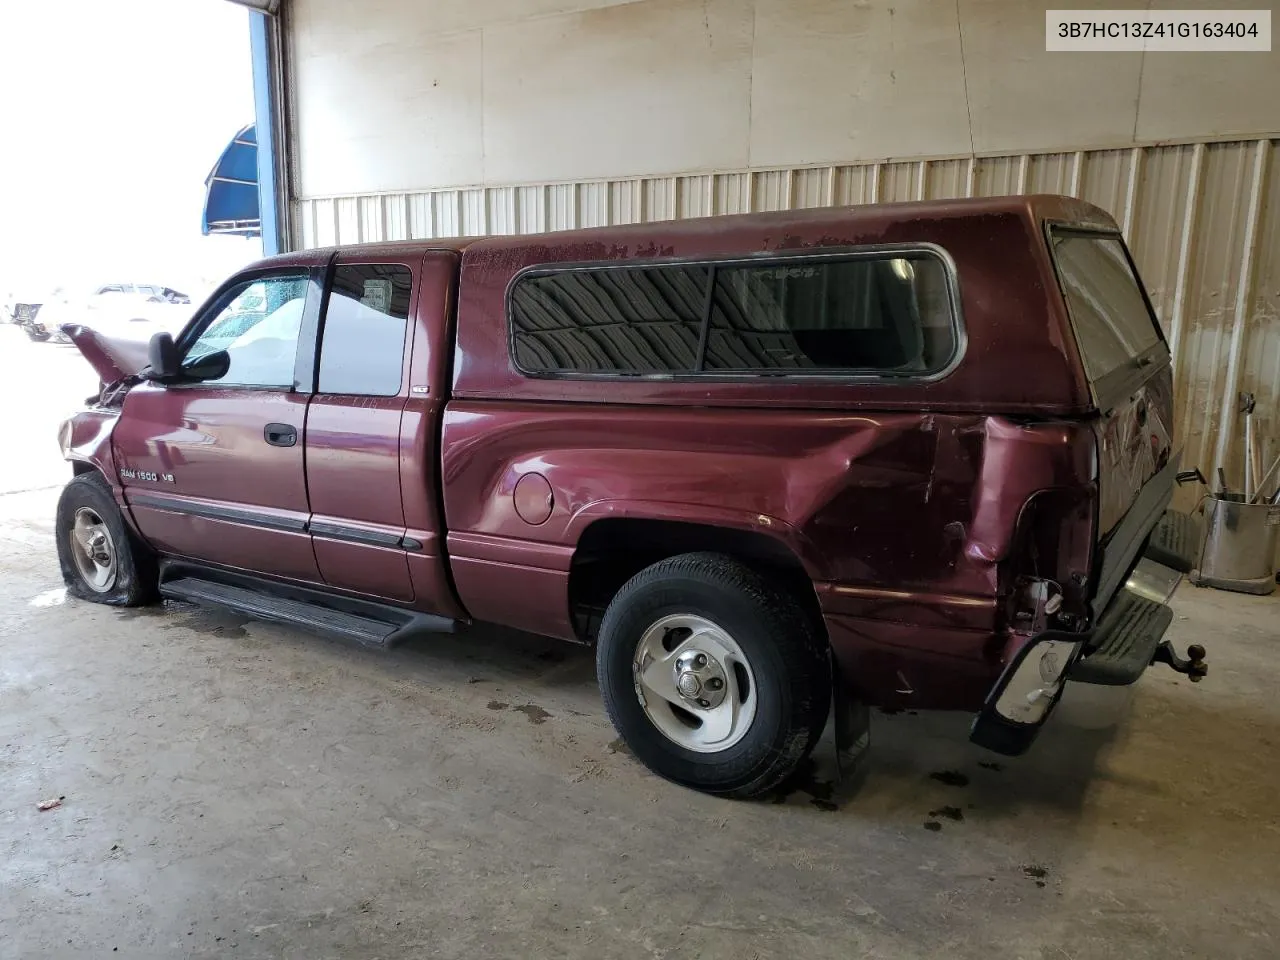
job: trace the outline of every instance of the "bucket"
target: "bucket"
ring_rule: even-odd
[[[1280,524],[1280,506],[1262,503],[1248,504],[1234,498],[1224,499],[1212,496],[1205,499],[1205,535],[1201,553],[1199,569],[1191,574],[1192,583],[1233,591],[1262,595],[1274,592],[1276,588],[1274,561]]]

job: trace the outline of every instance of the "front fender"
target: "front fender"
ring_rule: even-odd
[[[64,459],[74,464],[82,464],[97,470],[107,481],[118,504],[127,516],[123,493],[115,463],[111,441],[114,428],[119,419],[120,411],[94,408],[79,412],[64,422],[59,431],[59,443]]]

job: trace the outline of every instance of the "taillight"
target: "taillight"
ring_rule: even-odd
[[[1094,511],[1092,489],[1078,491],[1052,490],[1039,493],[1029,499],[1020,514],[1012,549],[1002,568],[1002,592],[1008,599],[1007,611],[1013,628],[1037,633],[1045,629],[1074,629],[1084,623],[1088,612],[1088,586],[1092,555]]]

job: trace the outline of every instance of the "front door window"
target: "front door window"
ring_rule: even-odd
[[[223,306],[186,352],[184,364],[224,350],[230,359],[228,373],[215,381],[204,381],[223,385],[290,388],[294,385],[295,359],[308,286],[306,275],[268,277],[249,282],[229,292]]]

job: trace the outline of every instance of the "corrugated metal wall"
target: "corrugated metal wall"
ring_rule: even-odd
[[[970,157],[789,169],[306,199],[294,205],[295,235],[305,247],[397,239],[536,232],[700,216],[874,202],[1047,192],[1078,196],[1111,211],[1125,231],[1174,352],[1178,386],[1177,424],[1187,465],[1200,465],[1207,475],[1222,464],[1232,485],[1242,486],[1242,419],[1237,412],[1237,395],[1244,390],[1257,395],[1256,423],[1264,442],[1264,468],[1280,451],[1280,158],[1273,140],[1256,140],[974,158]],[[1186,490],[1182,505],[1189,506],[1194,493]]]

